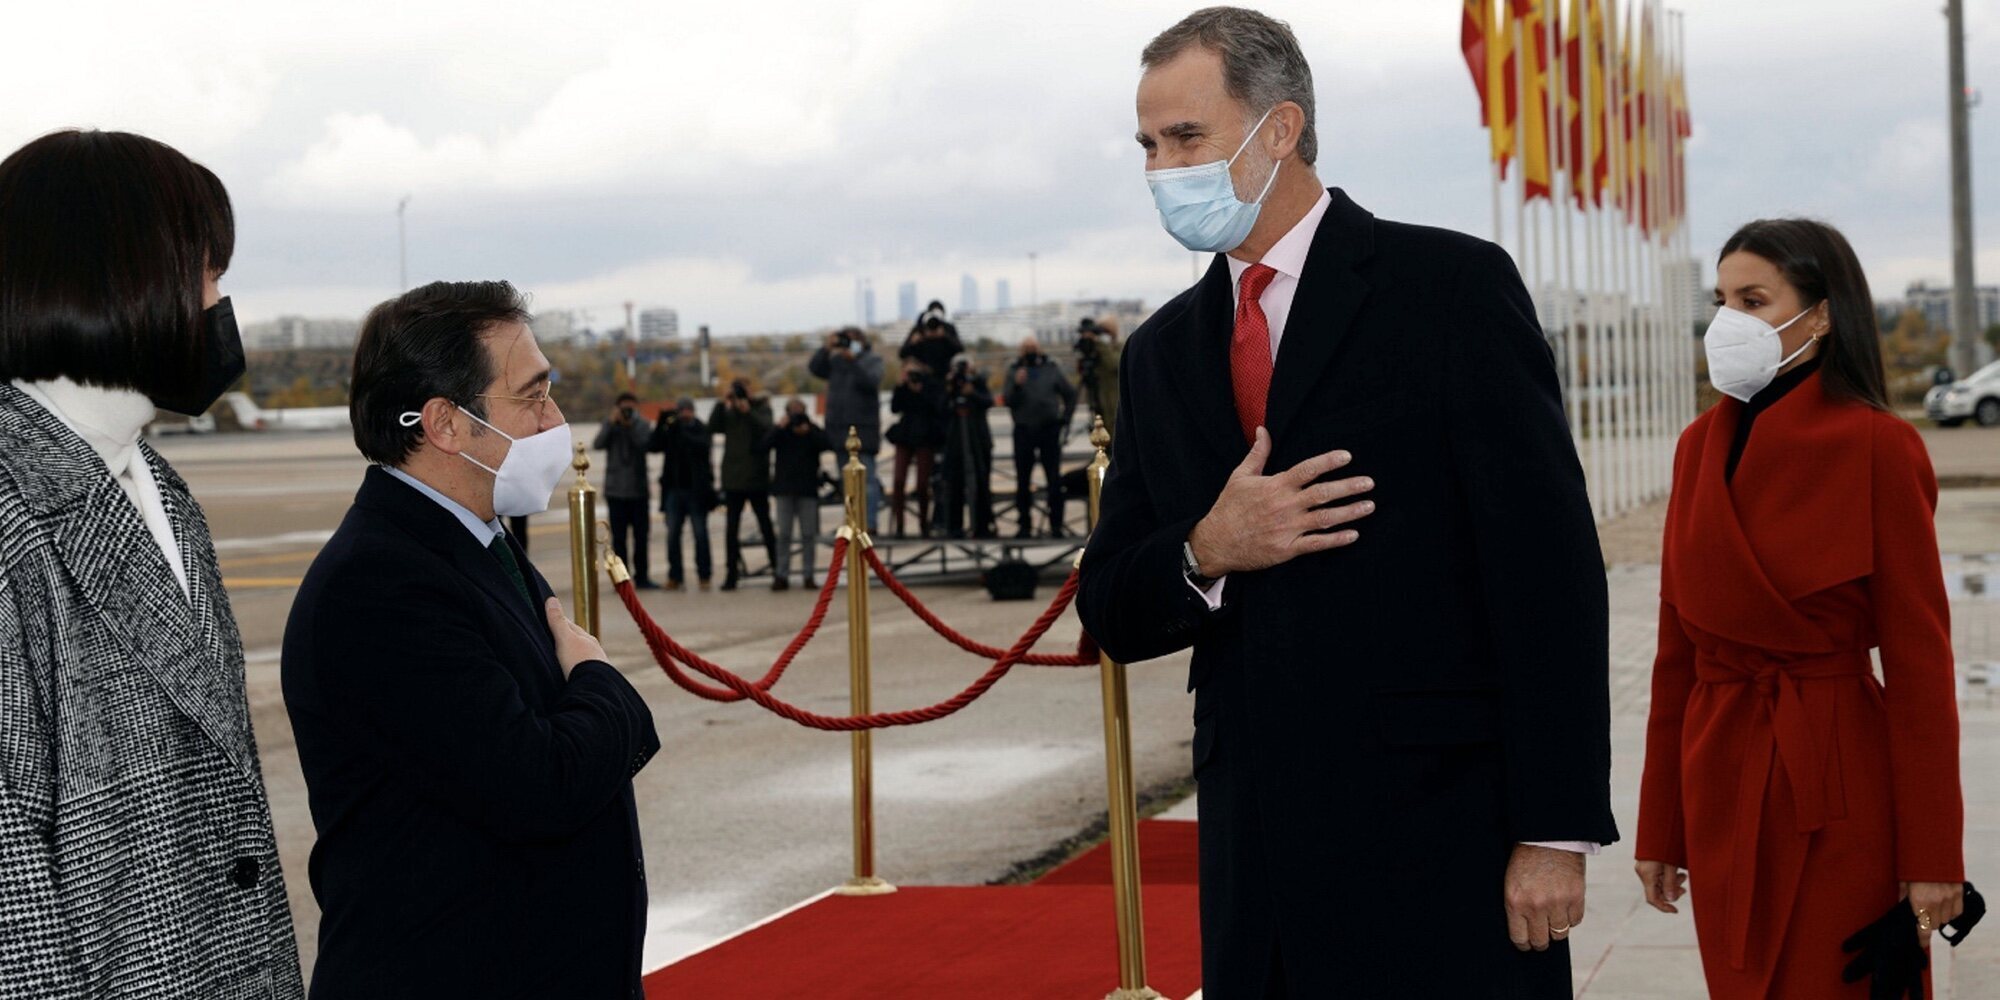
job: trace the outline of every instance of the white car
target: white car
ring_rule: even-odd
[[[1978,370],[1968,377],[1947,385],[1934,386],[1925,396],[1926,415],[1942,427],[1956,427],[1970,417],[1983,427],[2000,426],[2000,360]]]

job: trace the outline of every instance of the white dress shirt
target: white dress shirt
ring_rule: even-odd
[[[1265,315],[1269,331],[1270,351],[1274,366],[1280,344],[1311,246],[1323,218],[1331,203],[1330,193],[1323,191],[1314,206],[1256,262],[1271,267],[1276,273],[1257,300]],[[1232,318],[1235,312],[1240,294],[1242,277],[1252,263],[1231,256],[1225,258],[1231,275]],[[1226,577],[1219,578],[1207,589],[1196,588],[1212,610],[1220,609]]]
[[[137,447],[142,431],[158,414],[155,405],[141,392],[80,385],[66,378],[29,382],[15,380],[11,383],[81,438],[100,456],[109,474],[136,508],[184,596],[190,596],[190,585],[180,549],[151,468]]]
[[[1314,206],[1257,261],[1277,272],[1257,299],[1267,319],[1275,382],[1275,361],[1311,246],[1323,218],[1331,203],[1330,193],[1323,192]],[[1226,258],[1231,277],[1232,318],[1237,307],[1243,275],[1253,264],[1233,257]],[[1540,842],[1527,845],[1546,847],[1593,855],[1599,853],[1602,845],[1586,842]],[[1208,589],[1195,588],[1211,610],[1220,609],[1227,577],[1218,578]]]
[[[393,467],[383,466],[385,472],[411,486],[456,517],[474,538],[481,548],[487,548],[504,534],[504,527],[497,517],[489,522],[483,522],[471,511],[434,488],[402,470]]]

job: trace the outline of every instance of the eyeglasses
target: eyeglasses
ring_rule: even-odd
[[[547,418],[548,408],[555,403],[551,389],[545,386],[536,394],[524,396],[516,395],[483,393],[475,394],[476,398],[497,399],[504,399],[522,402],[535,411],[538,418]]]

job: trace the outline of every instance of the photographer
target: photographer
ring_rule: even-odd
[[[770,565],[775,568],[777,561],[769,503],[770,469],[764,443],[773,426],[772,408],[767,397],[753,397],[746,381],[737,378],[711,412],[709,430],[723,437],[721,482],[725,511],[725,546],[726,574],[721,590],[734,591],[747,570],[743,562],[739,535],[741,516],[746,503],[755,515]]]
[[[945,372],[949,367],[953,358],[965,351],[955,327],[944,318],[942,305],[934,302],[931,309],[916,322],[899,352],[899,357],[906,360],[913,358],[922,361],[933,374]]]
[[[612,552],[631,567],[633,580],[639,589],[659,589],[649,572],[650,489],[647,480],[647,450],[653,424],[637,413],[637,397],[631,392],[620,393],[614,409],[596,434],[593,449],[607,452],[603,489],[609,518]]]
[[[793,532],[795,525],[802,543],[802,588],[815,590],[815,557],[819,526],[818,488],[822,454],[836,449],[825,431],[811,422],[804,401],[795,398],[787,403],[785,419],[765,437],[765,449],[771,454],[775,468],[771,484],[777,527],[774,591],[787,590]]]
[[[669,577],[666,590],[680,590],[684,583],[681,541],[683,526],[692,521],[696,564],[701,590],[708,590],[713,571],[706,515],[715,506],[710,431],[696,415],[694,400],[682,396],[673,412],[663,414],[649,441],[647,450],[664,454],[660,481],[662,488],[661,509],[666,518]]]
[[[924,535],[931,523],[931,488],[936,448],[943,443],[945,388],[925,362],[911,355],[904,363],[902,377],[892,394],[891,409],[901,417],[888,431],[887,438],[895,448],[890,497],[893,537],[905,537],[906,478],[913,463],[915,467],[918,534]]]
[[[994,534],[991,480],[993,443],[987,417],[994,401],[984,373],[973,367],[969,357],[955,358],[946,381],[945,436],[941,474],[940,517],[948,537],[991,538]]]
[[[1072,417],[1077,400],[1076,390],[1055,364],[1042,353],[1037,339],[1031,335],[1021,342],[1019,357],[1010,368],[1005,383],[1005,400],[1014,417],[1013,435],[1017,476],[1016,506],[1019,518],[1017,537],[1026,538],[1033,534],[1032,475],[1035,464],[1041,464],[1048,485],[1051,537],[1063,537],[1063,498],[1060,463],[1063,433]]]
[[[872,350],[866,332],[850,326],[827,336],[825,345],[816,351],[808,363],[810,373],[826,382],[826,411],[828,432],[838,448],[844,450],[848,429],[853,426],[860,438],[860,460],[866,470],[866,510],[869,531],[873,533],[882,499],[875,461],[881,445],[880,414],[880,388],[885,369],[883,358]]]
[[[1075,348],[1078,383],[1093,415],[1102,418],[1106,428],[1114,428],[1118,396],[1117,369],[1118,358],[1115,320],[1108,319],[1100,323],[1086,316],[1080,323]]]

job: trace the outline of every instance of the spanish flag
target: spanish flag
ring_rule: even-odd
[[[1639,166],[1636,160],[1640,154],[1637,132],[1636,113],[1639,102],[1634,90],[1637,83],[1636,64],[1631,7],[1627,6],[1619,56],[1621,152],[1622,156],[1621,201],[1625,209],[1628,225],[1637,225],[1640,220],[1638,189]]]
[[[1650,236],[1657,225],[1659,160],[1658,151],[1657,114],[1653,106],[1659,91],[1659,67],[1656,59],[1653,8],[1649,3],[1641,14],[1638,77],[1635,85],[1636,107],[1636,144],[1638,148],[1639,173],[1637,178],[1639,223],[1642,234]]]
[[[1505,0],[1495,9],[1494,0],[1464,0],[1461,30],[1461,48],[1480,100],[1482,121],[1489,132],[1491,157],[1503,179],[1514,150],[1514,127],[1517,99],[1510,21]]]
[[[1551,140],[1553,135],[1548,118],[1548,87],[1549,53],[1545,32],[1544,3],[1557,0],[1511,0],[1518,44],[1525,59],[1520,72],[1523,82],[1520,104],[1520,151],[1524,173],[1524,199],[1550,198],[1553,187]]]
[[[1586,147],[1585,121],[1587,93],[1584,85],[1583,28],[1587,21],[1583,0],[1571,0],[1570,14],[1564,29],[1563,65],[1565,77],[1564,110],[1563,119],[1567,135],[1564,168],[1569,174],[1572,197],[1580,210],[1586,208],[1592,156]]]
[[[1590,153],[1590,187],[1594,204],[1603,207],[1609,180],[1611,139],[1608,130],[1612,123],[1609,113],[1609,76],[1612,61],[1608,58],[1605,24],[1614,13],[1608,15],[1606,6],[1615,0],[1586,0],[1587,15],[1589,74],[1589,96],[1585,112],[1592,117],[1593,132]],[[1611,199],[1616,204],[1616,192]]]

